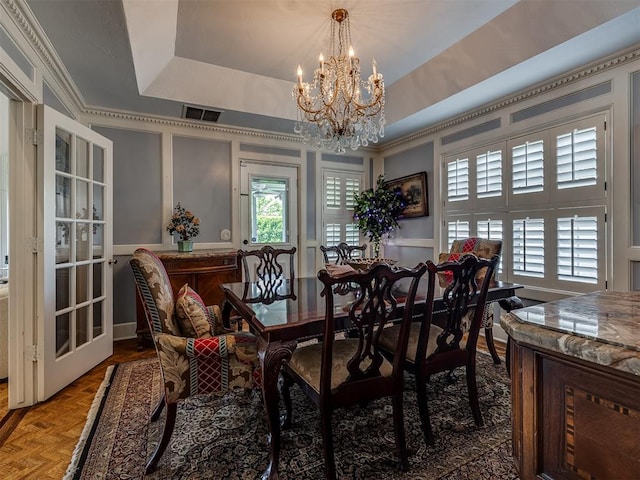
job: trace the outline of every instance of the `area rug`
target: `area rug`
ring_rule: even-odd
[[[201,396],[188,399],[179,405],[174,435],[155,473],[144,476],[144,466],[160,437],[163,417],[152,423],[148,421],[160,391],[160,376],[156,358],[118,364],[109,370],[92,407],[85,429],[77,446],[65,480],[79,479],[172,479],[258,479],[267,464],[266,425],[259,392],[231,393],[221,398]],[[433,428],[437,438],[434,446],[426,447],[421,433],[412,376],[406,375],[405,421],[411,468],[404,473],[397,470],[390,400],[380,400],[365,406],[339,410],[334,417],[334,437],[338,478],[353,479],[489,480],[518,478],[511,455],[511,440],[509,382],[503,365],[494,365],[489,357],[478,354],[478,383],[481,407],[485,425],[479,428],[474,425],[468,401],[464,370],[455,371],[458,380],[452,381],[444,374],[434,376],[428,385]],[[315,480],[323,478],[323,458],[318,409],[295,387],[291,389],[294,407],[294,424],[290,430],[283,432],[280,472],[280,479]]]

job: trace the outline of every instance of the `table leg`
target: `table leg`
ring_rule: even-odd
[[[279,342],[269,343],[262,341],[260,347],[259,355],[262,371],[262,381],[263,397],[267,419],[269,451],[270,455],[269,464],[262,477],[263,480],[271,480],[278,479],[278,467],[281,442],[281,432],[279,403],[280,397],[278,389],[278,378],[282,365],[290,360],[293,351],[296,347],[296,342],[289,342],[283,343]]]

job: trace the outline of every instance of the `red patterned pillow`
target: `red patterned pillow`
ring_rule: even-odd
[[[176,303],[176,315],[184,336],[196,338],[207,338],[211,337],[214,331],[214,324],[210,314],[214,314],[204,305],[203,299],[186,284],[179,291]]]
[[[453,261],[458,261],[462,256],[467,255],[475,255],[471,252],[457,253],[452,253],[444,252],[439,254],[438,263]],[[453,273],[449,271],[438,272],[439,285],[444,288],[448,286],[453,280]],[[486,274],[487,267],[477,270],[476,277],[476,281],[479,287],[480,286]]]

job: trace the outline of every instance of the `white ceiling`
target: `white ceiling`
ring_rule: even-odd
[[[26,0],[71,75],[87,107],[179,117],[185,102],[224,111],[217,123],[291,133],[296,110],[291,96],[297,65],[301,64],[307,80],[317,64],[320,51],[328,55],[331,12],[336,8],[347,8],[350,14],[352,43],[366,76],[374,57],[386,83],[387,141],[458,114],[633,45],[640,44],[640,0],[189,0]]]

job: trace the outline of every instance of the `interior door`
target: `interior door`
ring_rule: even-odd
[[[297,167],[259,163],[241,162],[241,194],[242,244],[241,248],[250,250],[260,248],[269,244],[275,248],[290,248],[294,246],[298,247],[298,198],[297,185],[298,171]]]
[[[38,130],[43,135],[37,146],[38,167],[39,227],[38,264],[38,342],[37,351],[38,401],[45,400],[112,354],[113,348],[112,313],[112,269],[110,260],[112,253],[112,142],[86,127],[46,106],[38,106]]]

